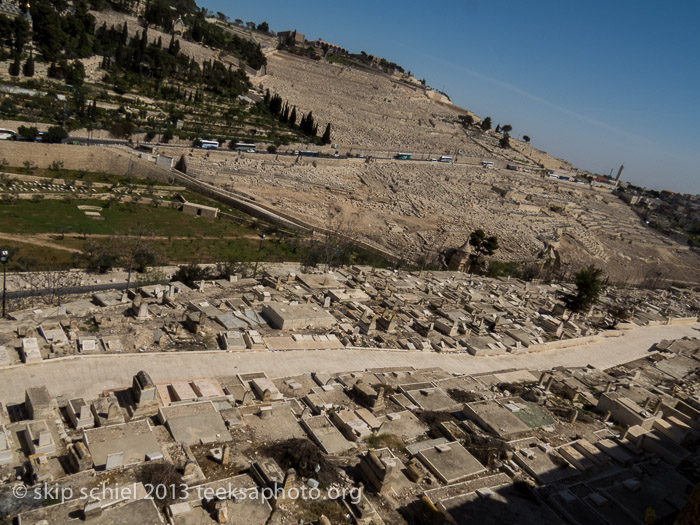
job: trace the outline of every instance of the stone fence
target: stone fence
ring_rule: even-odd
[[[170,179],[168,172],[158,167],[153,163],[115,147],[70,145],[64,144],[49,144],[14,141],[0,141],[0,160],[5,159],[10,166],[22,166],[25,161],[30,160],[37,168],[48,168],[55,162],[63,163],[63,168],[70,170],[84,170],[137,178],[145,178],[168,183]]]

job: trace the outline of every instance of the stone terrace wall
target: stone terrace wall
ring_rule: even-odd
[[[25,161],[30,160],[37,168],[48,168],[54,162],[62,162],[65,169],[76,170],[84,170],[140,178],[148,178],[162,182],[169,182],[170,178],[167,172],[158,167],[152,162],[132,156],[126,152],[112,147],[83,146],[7,141],[0,141],[0,160],[5,158],[10,166],[22,166]]]

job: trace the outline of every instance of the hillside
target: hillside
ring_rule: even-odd
[[[88,9],[88,4],[83,0],[69,4],[36,1],[27,15],[28,19],[3,15],[0,8],[0,30],[10,36],[0,41],[0,77],[4,94],[0,104],[0,119],[15,122],[11,129],[30,123],[39,129],[53,125],[63,126],[72,136],[191,144],[195,138],[212,138],[222,142],[260,140],[283,144],[295,140],[306,140],[292,129],[281,125],[256,103],[262,98],[251,91],[250,79],[264,69],[273,37],[209,19],[192,3],[177,4],[164,21],[161,16],[145,14],[137,7],[124,9],[120,4],[100,3],[101,10]],[[185,20],[175,31],[173,19]]]
[[[484,169],[476,163],[459,162],[452,164],[386,160],[340,159],[297,160],[293,157],[282,157],[272,160],[263,155],[238,155],[221,152],[201,153],[194,150],[186,156],[187,171],[202,180],[235,190],[317,227],[331,227],[415,260],[422,257],[434,262],[463,244],[474,229],[480,228],[498,236],[500,247],[496,259],[521,263],[531,271],[543,268],[568,273],[590,263],[603,267],[615,282],[638,285],[658,276],[680,282],[700,282],[700,267],[697,255],[642,224],[632,210],[608,191],[544,178],[538,175],[501,169]]]
[[[31,90],[4,96],[0,112],[4,127],[29,121],[40,129],[63,124],[72,135],[159,142],[158,152],[183,159],[188,174],[245,195],[313,227],[330,227],[416,263],[459,264],[452,256],[474,229],[481,228],[499,238],[498,260],[511,263],[510,274],[553,272],[562,277],[591,262],[603,267],[613,280],[631,285],[662,281],[685,283],[700,283],[700,256],[649,228],[608,189],[545,178],[548,169],[573,177],[587,177],[567,162],[512,137],[504,148],[505,134],[479,125],[483,120],[403,74],[353,67],[330,56],[307,58],[277,49],[273,35],[209,17],[185,4],[174,9],[184,22],[175,36],[172,14],[166,27],[105,7],[85,13],[83,1],[60,15],[66,21],[80,14],[92,28],[90,56],[80,57],[68,46],[52,60],[40,38],[18,50],[15,40],[5,40],[0,75],[5,83]],[[260,152],[271,145],[280,153],[309,148],[343,157],[307,161],[290,157],[175,149],[163,144],[190,145],[197,138],[217,138],[224,146],[235,141],[257,142]],[[319,131],[330,125],[330,144],[320,145],[318,136],[300,131],[299,117],[312,114]],[[34,77],[9,76],[9,68],[19,58],[21,64],[35,56]],[[270,97],[277,97],[298,115],[293,124],[280,121],[281,110],[271,110]],[[454,157],[450,164],[426,162],[442,155]],[[413,161],[391,160],[399,152],[411,153]],[[482,161],[494,162],[493,168],[482,168]]]

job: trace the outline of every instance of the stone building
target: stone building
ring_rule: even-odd
[[[218,208],[189,202],[185,202],[182,206],[182,212],[190,215],[197,216],[201,216],[214,219],[217,218],[219,210]]]
[[[295,30],[291,31],[282,31],[277,33],[277,36],[280,43],[286,45],[303,45],[305,41],[305,35]]]
[[[453,271],[468,271],[470,264],[470,257],[471,251],[468,239],[462,246],[453,252],[449,258],[448,265],[449,269]]]

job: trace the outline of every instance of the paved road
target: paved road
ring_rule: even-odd
[[[478,373],[516,368],[537,370],[548,369],[557,366],[584,366],[589,364],[601,368],[607,368],[647,355],[651,346],[661,340],[687,336],[700,338],[700,324],[695,324],[636,328],[620,337],[608,338],[598,342],[565,349],[543,351],[538,353],[487,357],[474,357],[467,354],[445,354],[383,350],[346,350],[228,353],[224,351],[144,354],[124,354],[116,356],[86,356],[28,365],[20,365],[0,370],[0,402],[7,404],[23,401],[25,388],[46,385],[53,396],[64,396],[94,398],[105,389],[131,385],[133,375],[141,369],[146,370],[156,382],[178,379],[224,376],[263,370],[271,377],[281,377],[315,371],[338,372],[378,367],[412,366],[419,368],[439,366],[449,371],[464,373]]]

